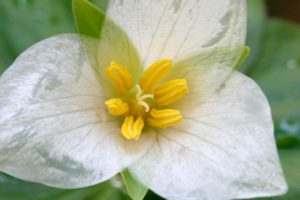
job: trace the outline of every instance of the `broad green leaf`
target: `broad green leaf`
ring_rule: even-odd
[[[128,169],[126,169],[121,173],[123,180],[124,183],[127,189],[128,193],[129,196],[134,200],[143,200],[148,190],[148,188],[143,185],[137,180],[132,176]]]
[[[44,0],[10,0],[6,1],[1,1],[0,6],[0,19],[1,23],[0,34],[0,72],[3,72],[12,62],[17,56],[27,48],[37,42],[43,39],[60,33],[71,32],[75,32],[75,28],[72,17],[71,0],[50,0],[52,1]]]
[[[79,33],[93,37],[98,38],[100,37],[101,29],[101,27],[104,21],[105,17],[105,13],[98,8],[87,0],[74,0],[72,1],[73,9],[73,13],[76,25]]]
[[[93,3],[97,6],[104,12],[105,12],[109,2],[109,0],[91,0],[92,4]]]
[[[298,200],[300,195],[300,150],[299,148],[300,136],[300,53],[299,49],[300,45],[300,28],[298,25],[282,20],[270,20],[265,25],[265,30],[261,42],[261,49],[259,54],[256,58],[255,64],[249,68],[249,75],[253,77],[263,89],[266,94],[271,106],[276,129],[277,143],[278,147],[284,149],[290,148],[287,150],[280,150],[280,156],[286,179],[289,185],[289,190],[288,194],[281,197],[267,198],[270,200]]]
[[[280,156],[283,167],[284,172],[289,186],[289,190],[287,194],[283,196],[278,198],[278,200],[298,200],[300,196],[300,149],[295,149],[293,150],[281,150],[280,152]]]
[[[300,108],[300,100],[299,102],[300,96],[300,68],[292,69],[275,69],[271,70],[257,78],[257,82],[261,85],[271,103],[273,114],[276,120],[281,120],[286,119],[290,121],[300,122],[300,110],[294,108]]]
[[[300,139],[300,61],[300,53],[299,49],[300,45],[300,26],[295,24],[280,20],[271,20],[266,25],[266,31],[264,34],[262,42],[261,52],[257,59],[256,64],[251,68],[252,70],[250,74],[258,83],[260,85],[267,96],[271,106],[273,115],[277,130],[277,135],[288,134],[293,137]]]
[[[277,136],[276,143],[277,143],[277,147],[280,149],[287,149],[294,148],[300,146],[300,143],[299,138],[298,138],[295,136],[284,133],[285,134],[279,134],[279,136]]]
[[[262,36],[264,31],[264,27],[266,20],[265,5],[265,1],[261,0],[250,0],[252,1],[247,1],[248,7],[248,21],[246,44],[248,46],[251,48],[251,52],[247,60],[241,65],[240,70],[245,73],[247,73],[255,63],[256,59],[259,54],[261,46]]]
[[[0,174],[0,199],[3,200],[129,200],[129,198],[120,190],[113,187],[110,182],[105,182],[101,184],[90,187],[79,189],[57,189],[34,183],[27,182],[19,180],[4,174]]]
[[[76,32],[76,27],[75,27],[72,15],[72,0],[9,0],[0,2],[0,19],[1,23],[0,34],[0,74],[10,65],[17,56],[27,48],[37,42],[48,37],[50,37],[56,34],[63,33]],[[103,10],[107,7],[108,0],[91,0]]]
[[[149,190],[144,200],[165,200],[165,199],[159,196],[150,190]]]

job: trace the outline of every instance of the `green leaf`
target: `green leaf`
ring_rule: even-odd
[[[132,176],[128,169],[126,169],[121,173],[123,180],[128,192],[128,195],[134,200],[143,200],[148,190],[148,188],[143,185],[137,180]]]
[[[247,32],[246,45],[250,47],[251,47],[251,53],[246,61],[241,65],[240,70],[245,73],[247,73],[255,64],[258,54],[259,56],[261,46],[262,38],[264,30],[266,20],[266,16],[265,1],[261,0],[250,0],[252,1],[247,1],[248,7],[247,6],[248,11]]]
[[[300,26],[283,20],[269,20],[265,25],[265,31],[262,35],[259,54],[255,56],[255,60],[248,69],[248,74],[255,79],[266,95],[270,103],[275,124],[277,143],[279,148],[289,150],[280,150],[280,157],[287,182],[289,186],[289,192],[281,197],[265,198],[271,200],[298,200],[300,195],[300,151],[299,147],[300,141],[300,70]]]
[[[295,149],[293,150],[282,150],[279,152],[285,175],[289,186],[289,190],[287,194],[283,196],[278,198],[278,200],[298,200],[300,196],[300,149]]]
[[[109,2],[109,0],[91,0],[92,4],[93,3],[97,6],[104,12],[105,12]]]
[[[38,184],[22,181],[6,175],[0,173],[0,199],[7,200],[129,200],[129,198],[120,190],[113,187],[110,182],[106,182],[93,186],[85,188],[79,189],[59,189],[53,188]]]
[[[27,48],[37,42],[48,37],[58,34],[63,33],[76,32],[76,28],[74,24],[72,13],[72,0],[50,0],[52,1],[44,0],[9,0],[9,1],[0,1],[0,18],[1,22],[0,35],[0,74],[10,65],[17,56]],[[107,6],[108,0],[93,0],[94,3],[104,10]]]
[[[258,56],[256,64],[251,68],[252,70],[250,74],[258,83],[262,88],[266,94],[271,106],[274,120],[276,124],[277,147],[281,149],[289,149],[299,147],[300,141],[300,110],[297,108],[300,108],[300,77],[300,67],[299,63],[300,59],[300,54],[299,50],[300,42],[300,28],[296,25],[285,21],[277,20],[272,20],[266,24],[266,31],[263,37],[260,57]],[[289,185],[289,190],[288,194],[281,197],[269,198],[273,200],[298,200],[300,195],[300,179],[299,174],[300,164],[299,160],[300,150],[290,150],[280,151],[280,156],[287,181]]]
[[[280,134],[277,138],[276,143],[278,148],[281,149],[288,149],[298,147],[300,144],[299,139],[297,137],[287,134]]]
[[[0,34],[0,72],[4,71],[20,53],[33,44],[43,39],[60,33],[75,32],[75,28],[72,17],[71,0],[50,0],[52,1],[44,0],[10,0],[8,1],[1,1],[0,6],[0,19],[1,23]]]
[[[73,9],[73,13],[76,25],[79,33],[93,37],[98,38],[100,37],[101,29],[103,23],[105,18],[105,13],[98,8],[87,0],[74,0],[72,1]]]
[[[266,94],[271,106],[274,120],[276,124],[277,135],[286,134],[290,134],[292,137],[300,139],[300,69],[300,53],[299,49],[300,45],[300,27],[295,24],[281,20],[271,20],[266,25],[266,31],[264,34],[262,42],[261,53],[251,71],[250,76],[254,78]],[[289,143],[294,146],[295,142]],[[284,147],[287,147],[285,143]]]

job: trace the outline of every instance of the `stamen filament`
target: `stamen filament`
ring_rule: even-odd
[[[146,100],[145,99],[149,98],[153,99],[154,97],[154,95],[152,94],[145,94],[147,95],[143,95],[139,98],[142,100]]]
[[[150,107],[149,106],[146,102],[142,101],[138,101],[138,105],[140,105],[144,107],[146,112],[149,112],[150,111]]]
[[[137,87],[138,92],[136,96],[136,98],[139,106],[140,105],[144,107],[146,112],[149,112],[150,110],[150,108],[147,102],[143,101],[148,98],[152,98],[153,100],[154,96],[153,94],[143,94],[143,92],[140,86],[139,85],[135,86]]]

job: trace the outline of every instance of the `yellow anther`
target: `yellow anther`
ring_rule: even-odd
[[[150,117],[147,118],[147,122],[149,126],[155,127],[158,128],[165,128],[174,125],[178,124],[183,118],[179,111],[178,110],[168,109],[159,110],[155,109],[152,109],[150,113]]]
[[[169,59],[164,59],[160,60],[151,65],[144,73],[139,83],[141,87],[145,93],[151,93],[156,84],[160,82],[170,71],[172,68],[172,61]]]
[[[115,116],[118,116],[128,113],[129,109],[129,107],[127,103],[122,101],[121,99],[113,98],[105,102],[106,105],[110,113]]]
[[[188,87],[187,83],[185,79],[175,79],[164,83],[154,90],[154,97],[158,106],[166,106],[171,104],[177,101],[183,97],[188,91]]]
[[[122,125],[122,134],[125,138],[129,139],[133,139],[138,140],[141,134],[142,130],[144,126],[144,122],[142,118],[140,117],[139,116],[135,122],[133,116],[129,116],[127,117],[126,117]]]
[[[110,66],[106,68],[106,74],[113,82],[119,94],[123,96],[124,94],[125,96],[126,91],[131,89],[132,87],[132,78],[130,74],[127,69],[123,66],[113,61],[114,62],[111,62]]]
[[[134,83],[133,79],[127,68],[113,61],[105,70],[105,73],[115,86],[118,93],[116,98],[112,98],[106,101],[105,103],[110,114],[117,116],[121,116],[125,118],[121,127],[121,133],[125,139],[137,140],[139,139],[145,124],[155,128],[165,128],[180,123],[183,118],[179,110],[169,109],[163,109],[167,106],[181,99],[189,90],[186,79],[175,79],[163,83],[172,69],[173,65],[172,60],[168,59],[161,59],[150,66],[144,73],[138,83]],[[133,84],[136,84],[136,90],[133,89]]]

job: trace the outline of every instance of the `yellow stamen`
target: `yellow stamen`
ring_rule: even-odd
[[[157,88],[155,89],[154,94],[155,99],[158,106],[166,106],[171,104],[181,99],[188,91],[188,87],[187,83],[185,79],[175,79],[170,81],[169,81],[161,85]]]
[[[174,125],[178,124],[183,118],[179,111],[178,110],[168,109],[159,110],[155,109],[152,109],[150,113],[150,117],[147,118],[147,122],[150,126],[158,128],[165,128]]]
[[[141,134],[142,130],[144,126],[144,122],[142,118],[140,117],[139,116],[135,122],[133,116],[129,116],[127,117],[126,117],[122,125],[122,134],[125,138],[129,139],[133,139],[138,140]]]
[[[122,101],[121,99],[113,98],[105,102],[110,113],[115,116],[118,116],[128,113],[129,109],[129,107],[127,103]]]
[[[132,87],[132,78],[130,74],[127,69],[123,66],[113,61],[114,62],[111,62],[110,66],[106,68],[106,74],[113,82],[119,94],[123,96],[124,94],[125,96],[126,91],[131,89]]]
[[[186,79],[175,79],[163,83],[173,67],[172,60],[166,59],[161,59],[154,63],[146,70],[138,83],[134,83],[132,76],[126,68],[119,64],[113,61],[106,69],[106,74],[113,83],[118,93],[117,97],[108,100],[105,103],[110,114],[117,116],[122,116],[125,118],[121,127],[121,133],[124,138],[138,140],[145,125],[156,128],[164,128],[178,124],[183,118],[179,110],[169,109],[163,109],[167,106],[181,99],[189,90]],[[136,89],[133,88],[133,84],[136,84]]]
[[[157,83],[158,83],[169,73],[172,68],[172,61],[168,59],[164,59],[160,60],[151,65],[144,73],[139,83],[141,87],[145,93],[149,93],[152,92],[153,89]]]

